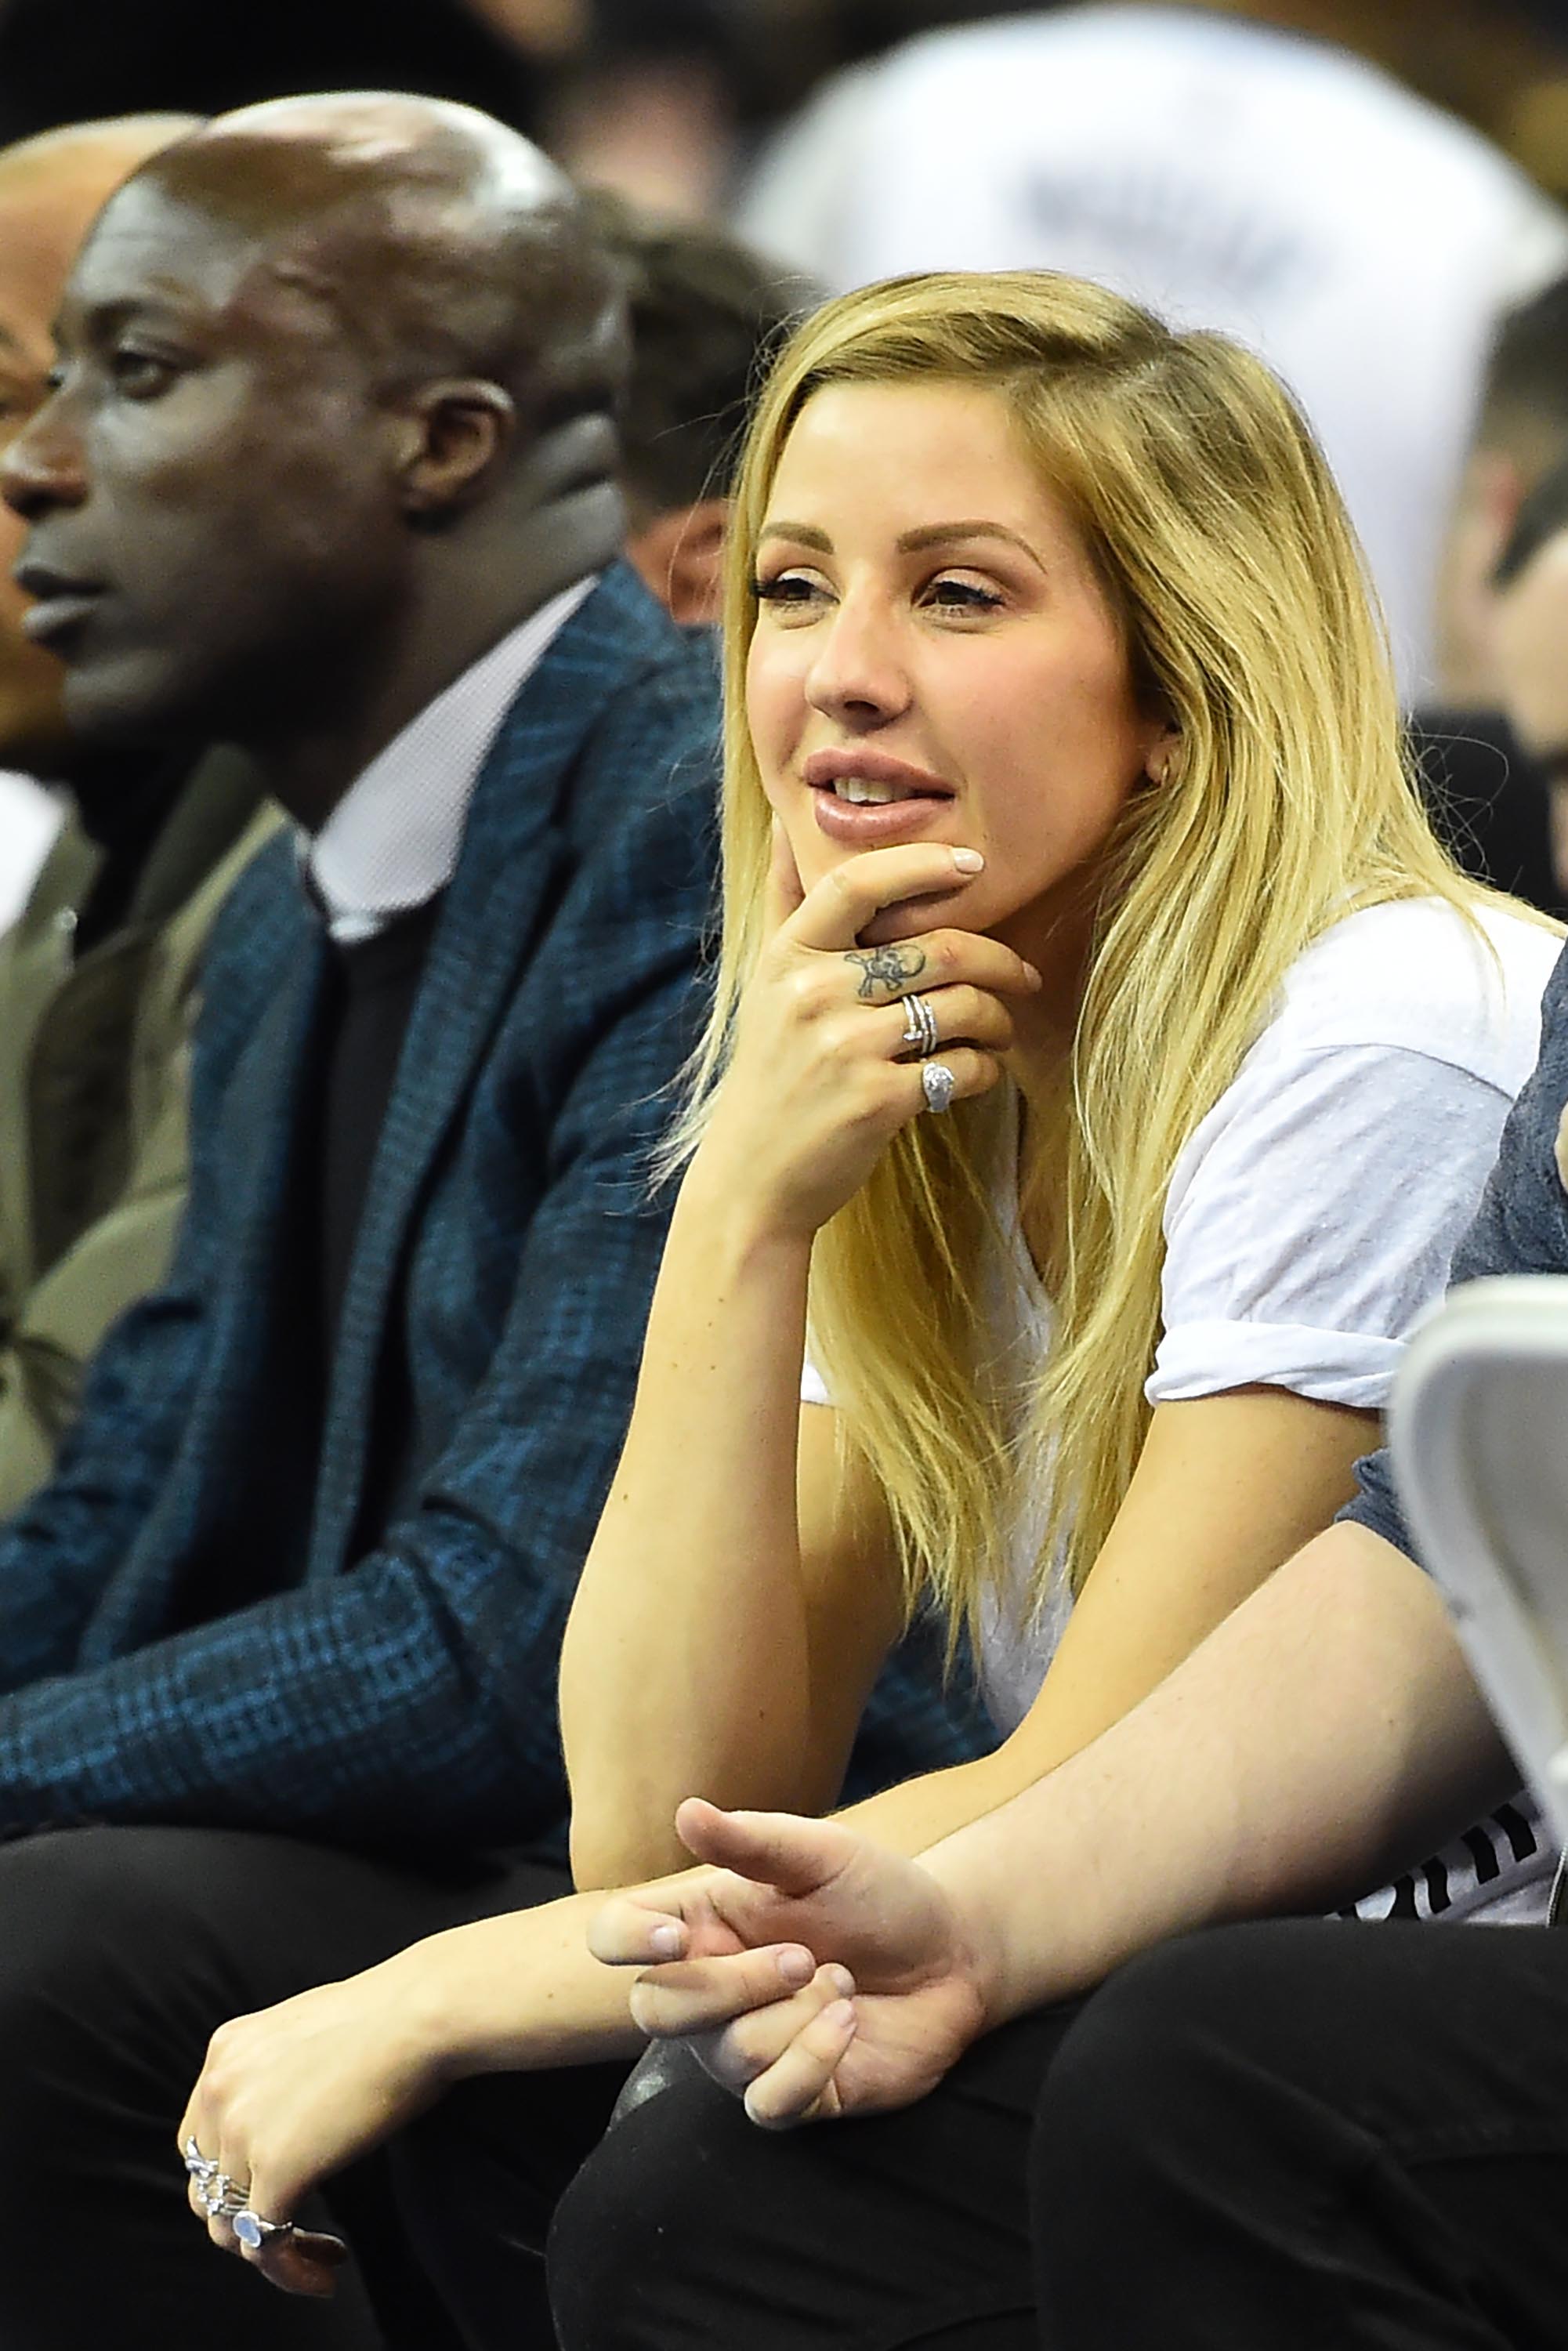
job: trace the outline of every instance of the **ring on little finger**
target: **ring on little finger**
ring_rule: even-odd
[[[906,1016],[903,1037],[904,1043],[915,1049],[920,1059],[927,1058],[937,1050],[939,1040],[936,1016],[927,998],[919,993],[912,993],[904,999]]]
[[[926,1111],[936,1114],[945,1113],[950,1109],[956,1083],[952,1071],[946,1063],[926,1060],[921,1064],[921,1080]]]
[[[260,2251],[272,2241],[295,2234],[296,2225],[292,2220],[280,2222],[266,2220],[247,2209],[242,2209],[232,2218],[231,2226],[237,2240],[251,2251]]]

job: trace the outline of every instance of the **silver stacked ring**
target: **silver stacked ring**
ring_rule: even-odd
[[[912,993],[904,998],[906,1017],[902,1041],[916,1050],[919,1058],[925,1059],[937,1050],[939,1040],[936,1018],[927,998],[918,993]]]
[[[935,1114],[946,1113],[950,1108],[956,1082],[951,1069],[943,1062],[926,1060],[922,1062],[921,1078],[926,1110]]]

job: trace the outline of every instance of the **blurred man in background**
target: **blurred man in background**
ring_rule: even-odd
[[[630,381],[620,415],[622,493],[627,511],[626,554],[646,584],[684,626],[716,622],[730,475],[749,406],[776,347],[809,298],[809,288],[718,229],[657,217],[604,193],[589,197],[591,217],[622,268],[630,308],[632,343]]]
[[[229,2014],[375,1960],[434,1928],[563,1884],[534,1858],[566,1813],[554,1694],[559,1631],[625,1426],[668,1204],[651,1197],[647,1157],[702,1008],[693,979],[712,896],[714,667],[622,565],[614,423],[627,339],[620,292],[570,187],[537,151],[486,116],[413,99],[306,99],[216,120],[143,164],[98,216],[60,305],[54,391],[5,454],[4,495],[25,521],[34,629],[61,650],[69,725],[84,744],[239,743],[296,823],[253,859],[214,927],[193,1059],[190,1196],[171,1274],[100,1348],[56,1473],[0,1538],[0,2326],[6,2351],[215,2340],[230,2351],[293,2345],[300,2320],[193,2228],[171,2136],[211,2032]],[[304,2322],[320,2350],[451,2340],[364,2177],[344,2206],[361,2266],[336,2304]]]
[[[188,757],[85,751],[72,741],[62,706],[64,674],[57,658],[26,635],[26,599],[9,577],[26,535],[21,519],[0,507],[0,763],[68,786],[71,812],[0,953],[0,1520],[9,1516],[46,1477],[75,1407],[83,1368],[113,1321],[163,1277],[184,1195],[187,1055],[200,958],[213,917],[238,872],[272,828],[256,774],[235,754]],[[47,395],[54,318],[76,248],[102,202],[135,166],[193,126],[190,117],[124,119],[50,133],[0,154],[0,447],[9,443]]]
[[[1559,915],[1568,917],[1568,883],[1551,842],[1545,779],[1529,758],[1504,713],[1509,701],[1496,643],[1500,593],[1497,571],[1531,493],[1568,451],[1568,277],[1560,277],[1505,316],[1497,330],[1481,384],[1477,416],[1439,569],[1436,692],[1416,713],[1411,733],[1433,819],[1469,871]]]
[[[1516,732],[1542,778],[1548,800],[1552,851],[1559,886],[1568,897],[1568,463],[1546,477],[1527,500],[1498,569],[1499,598],[1495,645],[1502,697]]]
[[[1401,681],[1413,700],[1429,692],[1437,565],[1495,319],[1568,265],[1568,221],[1487,141],[1350,53],[1235,16],[1194,7],[1092,5],[1035,13],[914,43],[828,87],[763,167],[742,223],[757,243],[837,288],[915,268],[1048,266],[1102,279],[1184,324],[1225,329],[1260,350],[1301,397],[1338,475],[1388,611]]]
[[[1437,699],[1446,713],[1498,710],[1500,682],[1495,639],[1499,597],[1496,571],[1528,496],[1568,453],[1568,275],[1507,313],[1498,328],[1483,377],[1475,424],[1444,553],[1438,617]]]

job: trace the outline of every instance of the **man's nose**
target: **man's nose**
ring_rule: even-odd
[[[902,714],[909,705],[911,688],[898,631],[893,616],[870,601],[846,598],[832,616],[807,680],[807,695],[813,706],[843,724],[873,727]]]
[[[52,397],[17,433],[0,455],[0,498],[28,523],[37,523],[57,507],[79,505],[87,490],[79,437],[69,428],[58,397]]]

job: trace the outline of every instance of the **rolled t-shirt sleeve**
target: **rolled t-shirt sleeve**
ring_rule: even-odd
[[[1194,1398],[1251,1384],[1277,1385],[1306,1396],[1373,1412],[1383,1409],[1408,1328],[1444,1290],[1454,1249],[1470,1221],[1495,1153],[1510,1097],[1489,1079],[1406,1046],[1337,1044],[1267,1059],[1241,1074],[1182,1151],[1167,1198],[1161,1337],[1145,1394],[1152,1404]]]

